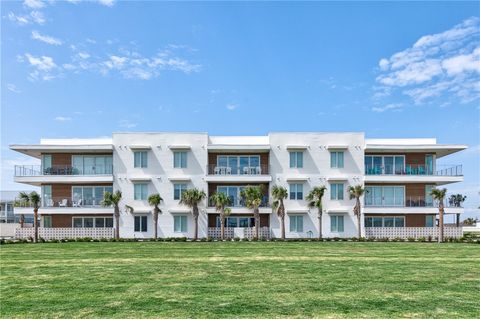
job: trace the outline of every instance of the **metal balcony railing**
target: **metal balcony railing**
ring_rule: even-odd
[[[365,165],[365,174],[368,175],[423,175],[446,176],[462,176],[462,165],[458,165],[434,171],[432,167],[427,165],[417,164],[419,165],[407,165]]]
[[[210,175],[268,175],[269,173],[268,165],[263,164],[256,166],[232,166],[234,167],[226,166],[219,166],[215,164],[208,164],[207,167],[207,174]]]
[[[101,166],[93,166],[86,168],[80,169],[72,166],[66,165],[53,165],[49,167],[43,167],[40,165],[15,165],[15,176],[21,177],[24,176],[39,176],[62,175],[68,176],[73,175],[111,175],[113,172],[113,165]]]
[[[229,196],[232,204],[228,206],[231,207],[246,207],[245,201],[241,198],[233,198],[233,196]],[[268,196],[264,196],[260,205],[260,207],[269,207],[269,198]],[[209,207],[215,207],[214,203],[211,201],[209,201]]]

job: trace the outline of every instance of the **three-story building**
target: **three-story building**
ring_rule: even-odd
[[[114,133],[111,139],[78,139],[42,140],[38,145],[12,145],[11,149],[39,159],[42,163],[36,167],[15,166],[15,181],[41,187],[41,235],[57,237],[87,236],[96,238],[113,236],[113,208],[101,206],[104,192],[122,191],[120,226],[120,236],[128,238],[153,238],[152,208],[148,203],[148,196],[157,192],[162,196],[161,213],[158,220],[158,233],[160,237],[193,237],[194,221],[189,208],[179,204],[183,191],[192,188],[204,189],[208,198],[202,203],[199,224],[199,237],[218,237],[220,226],[219,214],[208,199],[214,192],[223,192],[231,198],[231,215],[226,218],[226,237],[252,237],[255,220],[252,211],[247,208],[240,194],[247,185],[262,185],[264,193],[260,208],[260,237],[280,237],[280,221],[272,207],[271,189],[274,185],[283,186],[288,190],[288,197],[285,201],[286,215],[286,237],[291,238],[313,238],[319,235],[317,212],[309,207],[305,197],[314,186],[325,186],[323,221],[322,233],[324,237],[355,237],[360,226],[365,237],[403,237],[436,236],[436,204],[429,194],[433,187],[463,180],[461,166],[443,168],[437,167],[437,159],[467,148],[463,145],[438,145],[435,139],[366,139],[362,133],[271,133],[266,136],[210,136],[206,133]],[[348,186],[361,185],[366,188],[362,210],[364,218],[359,226],[353,212],[354,201],[349,198]],[[16,214],[31,214],[31,208],[20,202],[15,209]],[[464,210],[460,207],[447,207],[447,214],[460,214]],[[29,236],[31,229],[18,229],[17,236]],[[457,236],[461,233],[456,228],[445,235]],[[127,205],[134,210],[124,209]]]

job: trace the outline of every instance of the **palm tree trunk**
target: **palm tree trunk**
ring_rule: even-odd
[[[38,208],[34,208],[34,242],[37,243],[38,241]]]
[[[285,240],[285,214],[282,214],[281,219],[281,236],[282,240]]]
[[[116,205],[114,209],[115,221],[115,239],[119,240],[118,239],[120,238],[119,233],[119,219],[120,215],[118,206]]]
[[[220,213],[221,227],[221,240],[224,240],[225,222],[225,216],[223,210],[223,208]]]
[[[198,207],[196,206],[193,207],[194,219],[194,236],[193,240],[196,241],[198,240]]]
[[[319,222],[319,232],[318,239],[321,240],[322,240],[323,236],[322,235],[322,214],[319,210],[318,218]]]
[[[23,228],[24,226],[25,218],[24,214],[21,214],[20,217],[20,227]]]
[[[260,221],[260,217],[258,208],[256,208],[254,209],[255,221],[255,236],[258,240],[259,238],[259,233]]]
[[[153,215],[154,223],[154,238],[157,239],[158,237],[158,212],[156,208],[154,210],[154,217]]]
[[[444,241],[444,211],[443,204],[440,204],[439,209],[439,235],[438,240],[440,243]]]
[[[357,214],[358,232],[358,238],[360,239],[362,236],[361,217],[361,206],[360,199],[358,196],[356,200],[358,202],[356,203],[357,209]]]

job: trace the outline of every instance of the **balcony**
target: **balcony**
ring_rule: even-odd
[[[270,182],[272,179],[269,173],[269,165],[261,164],[257,166],[219,166],[215,164],[209,164],[206,168],[207,176],[205,181],[216,182]]]
[[[427,214],[438,214],[438,202],[429,197],[423,196],[410,196],[400,200],[392,198],[373,198],[365,199],[364,209],[364,213],[374,213],[385,214],[383,213],[394,214],[396,213],[401,214],[414,214],[418,213]],[[454,214],[463,213],[464,209],[462,203],[447,199],[444,204],[446,214]]]
[[[103,198],[70,198],[63,196],[65,197],[45,197],[42,202],[39,208],[39,213],[44,214],[84,214],[113,213],[113,208],[109,207],[103,207],[101,204]],[[32,214],[33,210],[33,206],[30,202],[26,202],[19,199],[16,199],[14,203],[14,210],[15,214]]]
[[[80,169],[69,165],[55,165],[48,167],[43,167],[40,165],[15,165],[14,176],[14,181],[38,186],[39,185],[49,183],[88,183],[92,182],[105,183],[113,182],[113,165],[93,166]]]
[[[245,201],[241,198],[235,198],[231,196],[230,195],[230,199],[232,203],[233,204],[228,207],[232,208],[246,208]],[[264,208],[270,207],[269,201],[269,197],[268,196],[264,196],[261,203],[259,207]],[[209,208],[213,208],[215,207],[213,203],[214,202],[209,202]]]
[[[433,168],[426,165],[419,164],[417,165],[404,165],[399,166],[387,165],[383,166],[379,165],[365,165],[365,174],[368,175],[423,175],[446,176],[462,176],[462,165],[458,165],[445,168],[440,170],[434,171]]]

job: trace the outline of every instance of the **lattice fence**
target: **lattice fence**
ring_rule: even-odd
[[[66,239],[79,238],[90,237],[93,239],[110,238],[114,237],[114,228],[49,228],[39,227],[38,231],[39,237],[43,238],[47,240],[56,239]],[[28,238],[34,236],[34,227],[30,228],[17,228],[15,232],[15,238]]]
[[[433,238],[438,237],[439,231],[439,227],[365,227],[365,237],[388,238],[406,238],[410,237],[418,239],[418,238],[425,237],[426,238],[430,236]],[[462,237],[463,233],[461,227],[444,227],[444,237],[453,237],[457,238]]]

